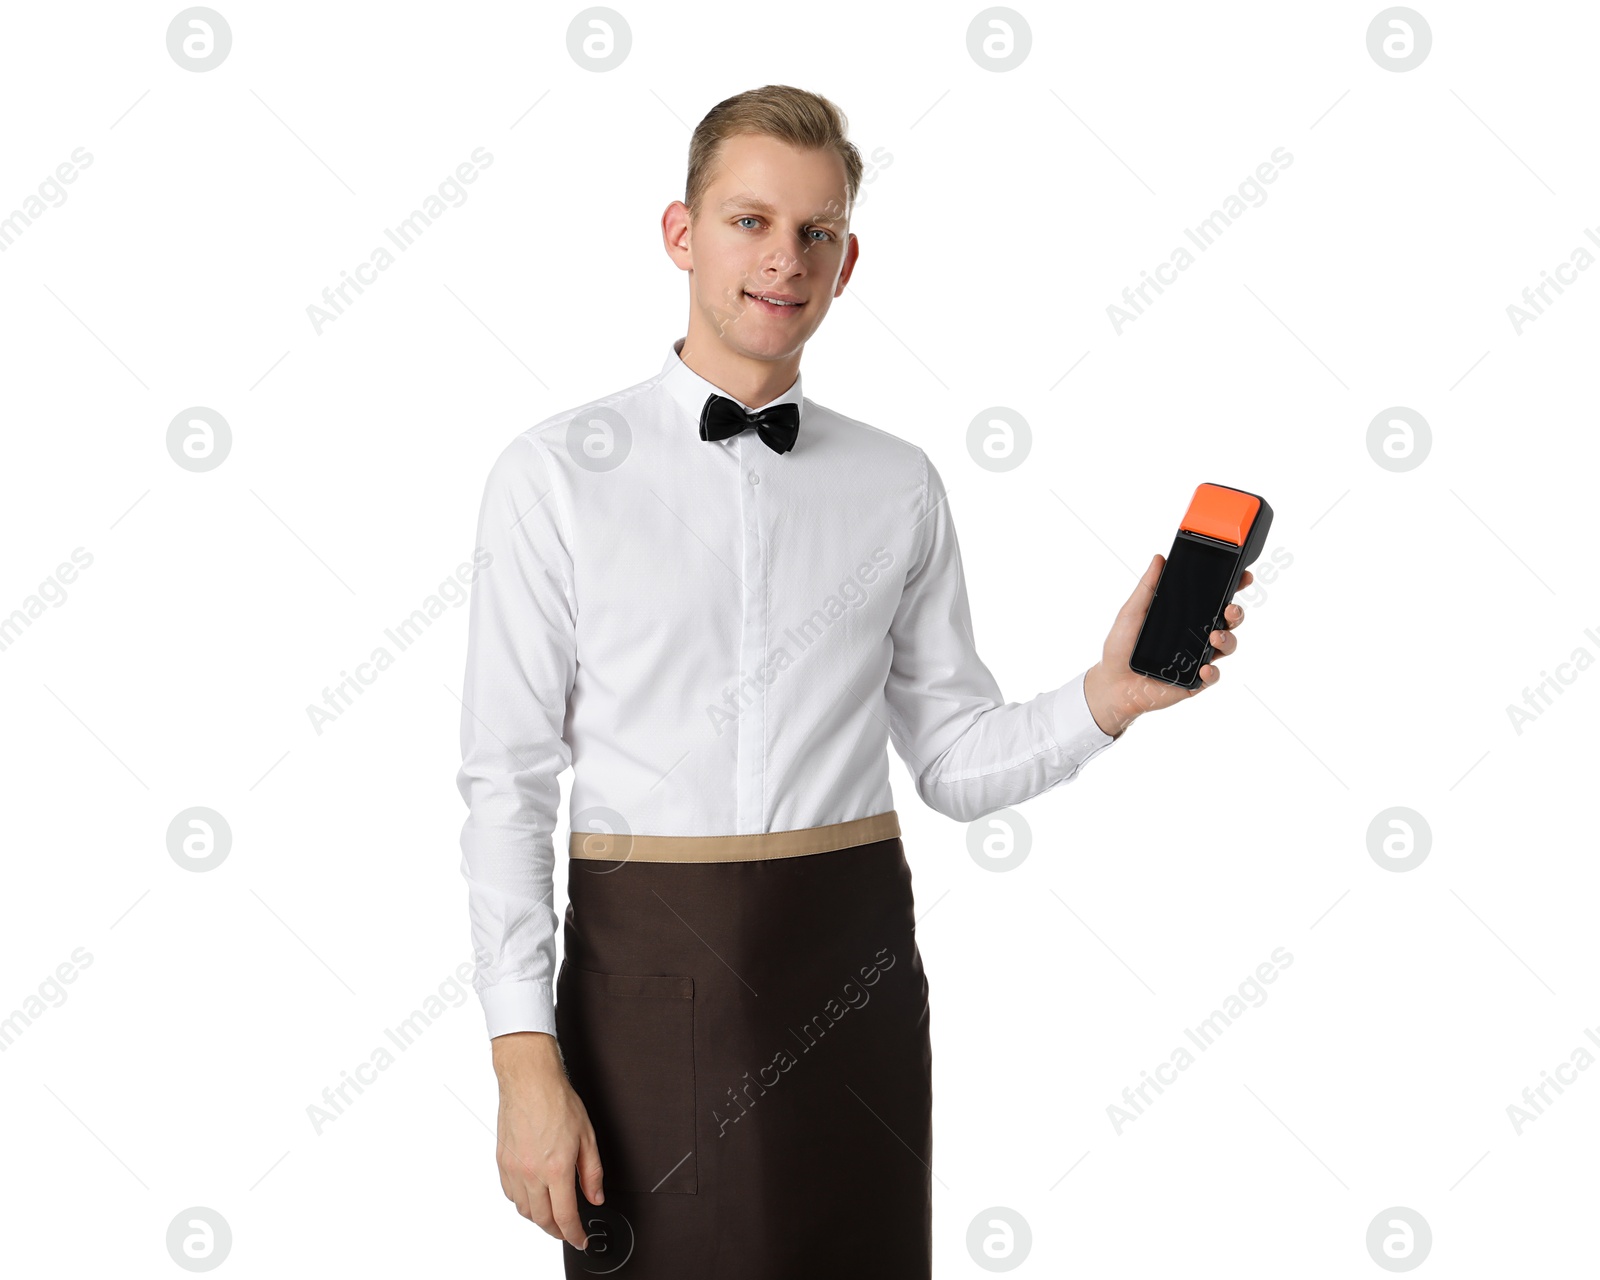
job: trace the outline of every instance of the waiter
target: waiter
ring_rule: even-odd
[[[831,1275],[926,1280],[931,1268],[931,1067],[927,986],[915,940],[912,886],[889,785],[886,740],[903,759],[925,804],[963,822],[1069,782],[1138,715],[1197,694],[1131,673],[1127,660],[1162,566],[1156,555],[1114,623],[1100,661],[1055,690],[1009,704],[976,651],[954,522],[941,477],[922,448],[804,397],[799,368],[803,348],[849,280],[860,248],[848,225],[863,167],[837,106],[801,89],[769,85],[720,102],[692,135],[686,197],[663,214],[664,247],[690,284],[689,326],[653,377],[522,430],[491,466],[476,535],[491,559],[472,589],[459,785],[470,811],[461,836],[477,974],[500,1090],[498,1162],[505,1195],[564,1247],[566,1275],[618,1274],[626,1280],[770,1280]],[[556,971],[553,867],[560,773],[573,767],[564,958]],[[639,284],[595,274],[616,307],[631,306]],[[1235,651],[1230,632],[1211,633],[1219,656]]]

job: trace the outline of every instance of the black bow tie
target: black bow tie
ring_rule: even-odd
[[[746,411],[733,399],[712,393],[707,399],[700,415],[699,433],[702,440],[713,441],[731,437],[748,428],[754,428],[762,440],[774,451],[781,454],[794,448],[798,433],[799,405],[793,402],[780,403],[758,411]]]

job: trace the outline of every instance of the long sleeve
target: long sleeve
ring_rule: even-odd
[[[977,653],[956,531],[940,474],[924,453],[923,497],[912,563],[890,631],[894,652],[886,687],[891,741],[914,777],[919,795],[930,807],[961,822],[995,810],[1017,804],[1075,777],[1088,761],[1116,740],[1099,728],[1088,707],[1081,673],[1060,687],[1022,703],[1005,703],[994,677]]]
[[[461,870],[466,882],[477,991],[491,1037],[518,1031],[555,1032],[553,987],[556,953],[553,897],[553,836],[559,804],[559,776],[572,760],[562,731],[576,671],[574,596],[570,532],[562,516],[539,443],[526,435],[517,437],[497,458],[486,481],[477,530],[479,574],[472,587],[461,731],[462,761],[456,784],[470,811],[461,832]]]

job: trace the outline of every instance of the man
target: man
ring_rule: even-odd
[[[765,86],[718,104],[692,138],[686,196],[663,213],[664,246],[690,285],[689,327],[655,377],[521,431],[493,464],[477,535],[490,559],[472,594],[459,787],[471,810],[461,838],[481,996],[501,1091],[498,1158],[503,1189],[522,1214],[567,1243],[565,1273],[754,1280],[829,1274],[927,1278],[931,1251],[931,1102],[927,988],[913,933],[910,877],[889,792],[886,740],[894,742],[926,804],[965,821],[1069,781],[1138,715],[1193,696],[1219,679],[1213,664],[1190,691],[1131,673],[1128,660],[1163,563],[1154,556],[1088,671],[1025,703],[1007,703],[976,652],[955,530],[941,478],[921,447],[832,411],[801,393],[800,354],[853,273],[860,247],[848,224],[863,166],[833,103],[789,86]],[[573,765],[566,955],[557,975],[551,894],[559,773]],[[1219,657],[1236,649],[1227,631],[1211,634]]]

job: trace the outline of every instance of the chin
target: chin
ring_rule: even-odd
[[[765,328],[758,316],[731,322],[721,331],[721,340],[727,347],[752,355],[771,355],[793,350],[796,338],[804,336],[797,327],[787,332],[780,332],[775,328]]]
[[[738,349],[750,357],[760,359],[781,359],[789,356],[802,347],[809,335],[803,332],[795,331],[785,334],[770,334],[760,338],[735,343]]]

